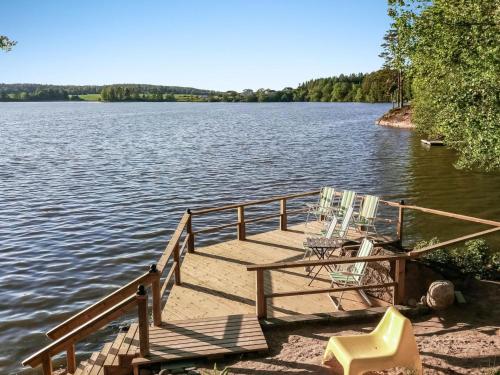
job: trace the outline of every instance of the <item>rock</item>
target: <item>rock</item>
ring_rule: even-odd
[[[440,280],[434,282],[431,284],[427,293],[426,300],[427,304],[431,309],[438,310],[446,309],[448,307],[453,304],[455,296],[454,291],[454,285],[450,281],[444,280]]]

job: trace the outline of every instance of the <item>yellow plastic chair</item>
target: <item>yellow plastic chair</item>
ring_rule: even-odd
[[[371,333],[364,335],[358,335],[331,337],[326,349],[323,360],[323,364],[328,365],[334,357],[339,361],[344,370],[344,375],[350,375],[361,374],[367,371],[374,371],[387,369],[395,367],[404,367],[415,370],[417,374],[422,374],[422,366],[410,319],[405,318],[396,308],[391,306],[387,310],[379,324]]]

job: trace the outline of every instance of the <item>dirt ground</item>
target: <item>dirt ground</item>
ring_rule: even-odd
[[[424,374],[500,374],[500,283],[482,282],[476,285],[466,294],[467,304],[460,306],[454,306],[445,311],[435,312],[412,319],[413,326],[424,368]],[[357,334],[366,333],[372,330],[377,323],[371,323],[337,326],[321,324],[304,324],[300,327],[273,329],[266,332],[266,337],[271,350],[267,357],[217,362],[218,368],[230,367],[230,374],[321,374],[342,373],[341,367],[331,370],[321,365],[321,360],[329,337],[336,335]],[[410,373],[403,369],[393,369],[379,373],[390,374],[405,374]],[[208,368],[214,368],[211,363]]]

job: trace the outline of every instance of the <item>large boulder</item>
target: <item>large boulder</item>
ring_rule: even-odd
[[[446,308],[453,304],[455,296],[454,291],[454,285],[450,281],[444,280],[440,280],[432,283],[429,288],[427,293],[426,298],[427,305],[431,308],[435,310],[441,310]]]

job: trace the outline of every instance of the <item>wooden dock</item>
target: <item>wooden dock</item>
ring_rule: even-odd
[[[421,143],[424,145],[429,147],[434,146],[444,146],[444,142],[440,140],[431,140],[421,139]]]
[[[313,223],[306,228],[303,224],[290,227],[287,231],[276,230],[245,237],[245,241],[234,240],[203,247],[197,247],[195,253],[187,253],[182,264],[182,284],[173,286],[162,314],[163,321],[183,319],[195,319],[235,314],[255,314],[255,274],[246,270],[246,265],[280,262],[290,262],[302,260],[304,254],[303,243],[306,237],[305,231],[318,231],[318,226]],[[268,317],[281,317],[289,315],[310,314],[337,311],[327,293],[267,299]],[[331,282],[325,270],[309,285],[311,279],[303,267],[288,270],[266,271],[264,289],[266,293],[283,292],[300,289],[315,289],[328,288]],[[364,309],[367,307],[356,291],[349,291],[344,294],[342,307],[346,310]],[[374,306],[386,305],[383,301],[372,299]],[[356,233],[350,232],[351,237],[357,237]]]
[[[284,322],[324,313],[331,316],[336,310],[329,296],[343,291],[342,309],[359,313],[369,310],[360,295],[366,290],[392,288],[392,304],[405,304],[405,263],[442,247],[500,232],[500,222],[427,208],[387,201],[379,201],[387,207],[397,210],[395,225],[396,236],[391,244],[402,245],[404,230],[404,212],[410,210],[488,225],[492,228],[415,250],[389,255],[378,255],[356,258],[367,263],[390,262],[390,274],[387,280],[362,285],[331,287],[328,272],[323,267],[312,283],[306,268],[329,266],[335,267],[353,263],[353,258],[345,255],[326,259],[303,260],[304,252],[303,243],[308,233],[319,232],[321,223],[288,226],[288,215],[304,215],[304,209],[287,210],[287,201],[318,196],[319,190],[192,211],[188,209],[181,218],[158,262],[138,277],[79,312],[49,331],[46,335],[53,341],[21,362],[26,366],[41,367],[44,375],[53,375],[52,357],[65,352],[67,374],[88,375],[113,375],[138,374],[139,367],[154,363],[266,350],[267,345],[260,326],[275,321]],[[111,322],[121,318],[130,311],[136,311],[137,321],[127,331],[118,333],[113,342],[104,343],[102,350],[77,365],[75,345]],[[237,220],[214,227],[193,228],[193,217],[216,214],[222,211],[236,213]],[[208,246],[194,246],[203,236],[235,226],[237,239]],[[279,203],[279,212],[270,215],[245,217],[245,209],[250,206]],[[246,226],[255,222],[277,220],[279,229],[247,236]],[[389,303],[370,298],[371,305],[384,306]],[[149,318],[148,289],[151,296],[152,323]],[[361,234],[353,229],[348,233],[352,240]],[[388,239],[379,237],[376,242],[383,243]]]

